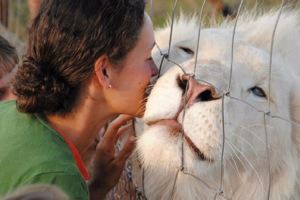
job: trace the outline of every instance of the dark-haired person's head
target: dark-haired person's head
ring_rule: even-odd
[[[15,74],[16,68],[17,70],[18,56],[16,50],[7,40],[0,36],[0,101],[14,99],[15,97],[12,92],[11,87],[11,82]]]
[[[152,25],[148,15],[144,13],[145,5],[145,0],[44,0],[37,16],[34,20],[30,29],[28,51],[22,65],[18,71],[14,85],[19,110],[29,113],[58,114],[68,114],[80,104],[82,99],[89,98],[94,101],[105,102],[111,111],[117,114],[122,113],[140,116],[143,111],[144,93],[151,77],[157,74],[156,67],[151,57],[151,52],[154,42]]]

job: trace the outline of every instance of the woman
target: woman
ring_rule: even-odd
[[[22,65],[16,75],[16,80],[14,86],[17,100],[0,104],[0,178],[1,182],[0,196],[20,186],[36,183],[48,183],[56,185],[62,189],[73,199],[102,199],[118,180],[126,160],[134,148],[134,138],[130,137],[121,152],[115,157],[114,146],[119,136],[128,126],[123,126],[133,116],[143,116],[144,107],[145,91],[150,81],[157,73],[156,67],[151,57],[151,51],[154,45],[154,39],[151,21],[144,11],[145,4],[143,0],[46,0],[42,2],[41,8],[30,29],[28,51]],[[112,122],[108,128],[101,143],[96,146],[93,177],[90,179],[83,160],[90,156],[90,148],[95,143],[94,139],[103,125],[121,113],[127,115],[122,115]],[[90,184],[85,184],[88,179]]]

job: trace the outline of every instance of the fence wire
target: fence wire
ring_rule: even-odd
[[[174,180],[171,194],[169,196],[170,200],[174,199],[177,181],[179,174],[183,174],[192,178],[198,181],[199,185],[204,187],[213,194],[213,199],[221,198],[228,200],[233,198],[226,196],[223,186],[224,182],[224,157],[226,133],[225,118],[225,113],[226,109],[225,104],[225,100],[232,100],[246,105],[253,109],[258,113],[263,113],[263,121],[265,137],[265,151],[267,160],[268,180],[268,185],[266,193],[266,199],[270,199],[271,187],[272,180],[270,167],[271,169],[269,146],[269,136],[267,124],[267,120],[277,119],[293,125],[300,128],[300,124],[294,121],[292,121],[281,116],[277,116],[272,113],[270,99],[268,97],[268,111],[262,110],[253,105],[248,102],[233,96],[231,93],[232,79],[234,67],[234,58],[235,36],[239,18],[244,4],[244,0],[240,0],[238,10],[235,19],[235,21],[232,33],[230,69],[229,84],[227,90],[223,91],[222,98],[222,148],[220,158],[221,159],[220,166],[220,174],[219,187],[215,187],[209,184],[197,176],[187,170],[185,166],[185,157],[184,146],[186,140],[184,126],[182,128],[180,138],[181,136],[181,165],[177,170]],[[179,0],[173,0],[172,15],[171,20],[169,41],[167,53],[162,51],[162,50],[157,43],[156,46],[162,58],[161,59],[159,67],[159,75],[160,77],[164,62],[169,62],[181,69],[184,74],[191,78],[195,78],[195,75],[198,64],[199,48],[201,37],[202,23],[202,19],[205,7],[207,6],[207,0],[203,0],[200,11],[198,14],[199,20],[199,27],[198,31],[193,74],[187,74],[183,67],[178,63],[171,59],[170,55],[172,46],[174,24],[176,16],[176,11]],[[280,22],[282,11],[287,0],[282,0],[276,21],[274,23],[274,27],[271,40],[270,49],[268,84],[268,96],[270,96],[272,89],[272,75],[273,53],[277,27]],[[9,12],[8,21],[9,19],[9,26],[13,28],[17,34],[19,34],[20,24],[15,18],[21,17],[19,15],[21,0],[17,0],[17,13]],[[145,184],[146,172],[144,168],[142,168],[142,187],[141,191],[137,189],[139,187],[134,184],[135,192],[135,197],[130,197],[130,199],[147,199],[146,194],[147,193]],[[184,105],[182,119],[182,124],[184,124],[187,100],[186,92],[184,98]],[[150,15],[153,19],[154,12],[153,9],[154,5],[154,1],[150,0]],[[128,177],[132,182],[131,166],[126,167]],[[260,3],[258,0],[255,0],[255,10],[259,7]],[[213,86],[214,85],[204,80],[198,80],[200,81]],[[189,84],[187,84],[185,92],[188,90]],[[10,4],[9,10],[13,10],[13,9]],[[217,88],[217,92],[221,92],[221,90]],[[299,3],[299,0],[296,4],[296,7]],[[128,187],[126,190],[130,190]]]
[[[234,58],[235,36],[239,17],[244,5],[244,0],[240,0],[240,1],[237,13],[235,17],[235,21],[232,33],[231,54],[229,84],[227,90],[223,92],[222,97],[222,145],[220,171],[220,182],[218,188],[213,187],[200,178],[186,170],[184,163],[185,154],[184,149],[184,143],[186,139],[184,135],[185,131],[183,125],[181,132],[181,167],[177,169],[176,175],[175,175],[171,194],[169,196],[170,200],[174,199],[177,181],[180,173],[191,177],[198,181],[200,185],[204,186],[209,191],[215,194],[213,198],[214,199],[220,198],[228,200],[233,198],[226,196],[223,189],[224,175],[224,157],[226,133],[225,118],[225,112],[226,108],[224,103],[226,99],[236,101],[246,105],[253,109],[258,113],[263,113],[263,122],[265,137],[265,151],[267,160],[268,180],[268,184],[266,194],[266,199],[270,199],[272,177],[271,176],[271,168],[269,146],[269,135],[268,131],[267,120],[277,119],[291,124],[300,128],[300,124],[280,116],[273,115],[272,113],[270,99],[268,97],[268,110],[266,111],[258,108],[248,102],[233,96],[231,94],[232,79],[234,67]],[[195,78],[195,74],[197,66],[198,60],[199,47],[201,36],[203,10],[206,6],[207,0],[204,0],[199,15],[200,23],[197,38],[197,43],[195,55],[195,62],[193,74],[187,74],[183,67],[181,65],[170,59],[170,55],[172,44],[173,30],[175,19],[177,5],[179,0],[173,0],[173,6],[168,49],[166,54],[162,50],[157,43],[156,45],[161,57],[159,68],[159,77],[163,66],[163,62],[169,62],[180,68],[184,74],[191,78]],[[274,23],[274,27],[271,40],[270,49],[268,81],[268,95],[270,96],[272,87],[271,83],[272,79],[273,52],[277,27],[280,21],[281,14],[287,0],[282,0],[276,21]],[[145,186],[146,173],[143,167],[142,187],[143,195],[143,200],[148,198],[144,195],[147,193]],[[186,111],[187,95],[184,95],[184,103],[182,124],[184,124],[185,114]],[[213,86],[214,85],[206,81],[197,79],[197,81],[201,81]],[[260,1],[256,0],[255,3],[255,7],[258,7]],[[185,92],[190,85],[187,84]],[[151,1],[151,5],[153,8],[153,1]],[[217,87],[217,91],[220,91]]]

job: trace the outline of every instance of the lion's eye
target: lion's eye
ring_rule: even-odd
[[[186,53],[190,55],[194,55],[194,51],[189,48],[181,46],[178,47],[178,48]]]
[[[257,96],[262,98],[266,98],[266,94],[262,88],[256,86],[251,88],[250,87],[249,92],[250,92]]]

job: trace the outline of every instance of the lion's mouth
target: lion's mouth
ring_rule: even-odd
[[[191,139],[185,132],[182,127],[182,124],[178,120],[179,115],[187,108],[199,100],[196,99],[200,97],[200,101],[210,101],[220,99],[217,95],[216,91],[210,86],[204,85],[199,83],[192,77],[186,76],[182,76],[177,79],[178,85],[183,91],[181,103],[175,116],[171,119],[159,119],[152,121],[145,122],[148,126],[157,125],[161,125],[165,126],[169,128],[169,134],[176,137],[180,137],[179,133],[182,134],[182,138],[190,149],[195,155],[198,159],[202,161],[212,162],[215,161],[204,154],[195,144]],[[153,88],[154,84],[150,84],[147,88],[145,93],[149,96]]]
[[[177,120],[173,119],[163,119],[161,120],[150,122],[147,123],[148,126],[157,125],[167,126],[169,129],[169,134],[172,136],[179,137],[180,135],[178,134],[182,134],[183,138],[184,139],[191,150],[196,156],[199,160],[204,161],[213,162],[213,159],[207,157],[194,143],[187,134],[183,131],[182,126]]]
[[[183,136],[189,147],[195,154],[199,159],[200,160],[204,161],[213,162],[213,159],[209,158],[206,156],[205,155],[193,142],[184,132],[183,135]]]

